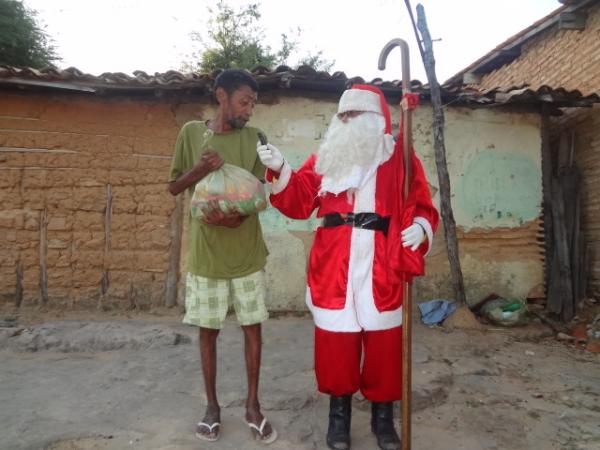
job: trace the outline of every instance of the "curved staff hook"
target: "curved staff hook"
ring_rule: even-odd
[[[407,42],[398,38],[390,41],[386,44],[380,53],[378,61],[378,69],[383,71],[386,67],[386,63],[388,55],[395,47],[399,47],[401,52],[402,88],[402,97],[411,93],[410,80],[410,72],[409,49]],[[406,175],[404,181],[404,197],[406,201],[408,195],[409,185],[409,181],[411,177],[410,152],[412,145],[412,112],[406,103],[401,100],[401,105],[403,113],[402,130],[404,138],[403,144],[404,158]]]
[[[403,287],[403,297],[402,326],[403,330],[402,353],[402,420],[401,424],[402,450],[411,450],[411,410],[412,388],[412,286],[406,281]],[[403,135],[403,155],[405,174],[403,188],[404,201],[406,201],[408,197],[410,179],[412,174],[410,153],[412,148],[412,113],[404,96],[410,93],[410,74],[409,51],[407,42],[401,39],[393,39],[386,44],[380,54],[378,62],[378,70],[385,70],[386,61],[389,54],[395,47],[399,47],[401,51],[402,71],[402,99],[400,104],[402,109],[403,119],[401,123]]]

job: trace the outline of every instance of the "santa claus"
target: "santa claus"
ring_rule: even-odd
[[[392,134],[389,109],[382,91],[369,85],[355,85],[343,93],[326,135],[316,155],[311,155],[299,170],[293,171],[278,149],[271,144],[257,146],[259,157],[266,167],[272,205],[291,219],[307,219],[315,211],[323,224],[317,228],[309,259],[306,301],[315,321],[315,370],[319,391],[331,395],[327,444],[331,449],[350,449],[351,396],[359,390],[372,402],[371,428],[381,449],[400,449],[400,440],[393,425],[393,401],[401,399],[402,305],[402,283],[424,273],[424,257],[430,247],[439,216],[432,203],[427,181],[421,164],[413,150],[411,157],[412,173],[408,198],[403,198],[404,167],[400,136],[395,144]]]

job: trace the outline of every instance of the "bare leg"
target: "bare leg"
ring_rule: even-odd
[[[220,422],[220,407],[218,403],[216,391],[216,370],[217,366],[216,355],[216,341],[220,330],[199,327],[199,345],[205,389],[207,400],[207,406],[205,415],[202,421],[210,425],[216,422]],[[208,437],[215,437],[218,433],[218,427],[211,431],[204,427],[198,427],[196,432]]]
[[[248,394],[246,404],[246,420],[259,426],[264,418],[260,410],[260,405],[258,399],[258,391],[260,371],[261,357],[262,340],[261,323],[256,325],[242,326],[245,340],[245,355],[247,372]],[[272,432],[272,426],[268,423],[264,427],[263,436],[269,436]]]

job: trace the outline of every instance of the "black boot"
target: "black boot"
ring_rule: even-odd
[[[326,439],[328,447],[334,450],[346,450],[350,449],[350,436],[351,414],[351,405],[352,395],[338,397],[334,396],[330,396],[329,425]]]
[[[383,402],[385,403],[372,402],[372,416],[371,423],[372,431],[375,435],[377,439],[377,443],[380,449],[385,450],[401,450],[401,441],[394,427],[393,414],[393,402]]]

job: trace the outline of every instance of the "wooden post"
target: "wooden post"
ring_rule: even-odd
[[[456,226],[451,205],[451,192],[450,181],[447,167],[444,137],[444,116],[441,98],[441,92],[435,70],[435,63],[432,40],[427,25],[424,7],[418,3],[417,8],[417,26],[421,34],[423,43],[423,60],[430,88],[431,100],[433,111],[433,126],[435,157],[440,190],[441,215],[443,221],[449,262],[455,298],[461,304],[466,304],[466,300],[463,277],[460,264],[458,242],[456,235]]]
[[[133,310],[137,308],[138,308],[137,299],[137,290],[134,285],[132,280],[129,286],[128,295],[129,309]]]
[[[568,237],[565,213],[564,191],[561,186],[558,178],[553,178],[551,189],[553,201],[552,208],[552,214],[556,254],[557,257],[554,262],[557,267],[553,268],[553,273],[557,272],[559,276],[557,280],[558,284],[557,289],[550,290],[550,296],[549,303],[552,303],[552,296],[556,296],[559,299],[555,302],[560,305],[560,310],[563,320],[568,321],[573,317],[573,298],[572,277]]]
[[[180,271],[181,246],[182,242],[182,227],[184,210],[183,205],[184,194],[176,196],[175,202],[176,202],[171,220],[170,233],[171,242],[170,247],[170,256],[168,273],[166,278],[165,299],[165,303],[167,307],[172,307],[176,305],[177,301],[177,290]]]
[[[39,261],[40,273],[39,282],[41,298],[43,304],[46,304],[48,300],[48,291],[47,272],[46,265],[47,243],[47,230],[48,220],[47,209],[45,208],[40,214],[39,228],[40,232],[39,247]]]
[[[552,271],[552,263],[554,255],[554,235],[552,213],[552,178],[553,174],[552,163],[552,157],[550,143],[550,123],[549,104],[542,104],[541,113],[541,154],[542,176],[543,202],[544,242],[545,256],[545,284],[547,298],[550,290]]]
[[[23,264],[19,261],[16,266],[16,278],[15,301],[15,305],[17,308],[21,306],[23,298]]]
[[[98,306],[100,309],[105,302],[110,283],[108,261],[111,248],[111,237],[112,215],[113,210],[112,206],[113,198],[111,184],[107,184],[107,188],[105,214],[104,232],[105,236],[105,240],[103,264],[103,272],[101,282],[101,293]]]

